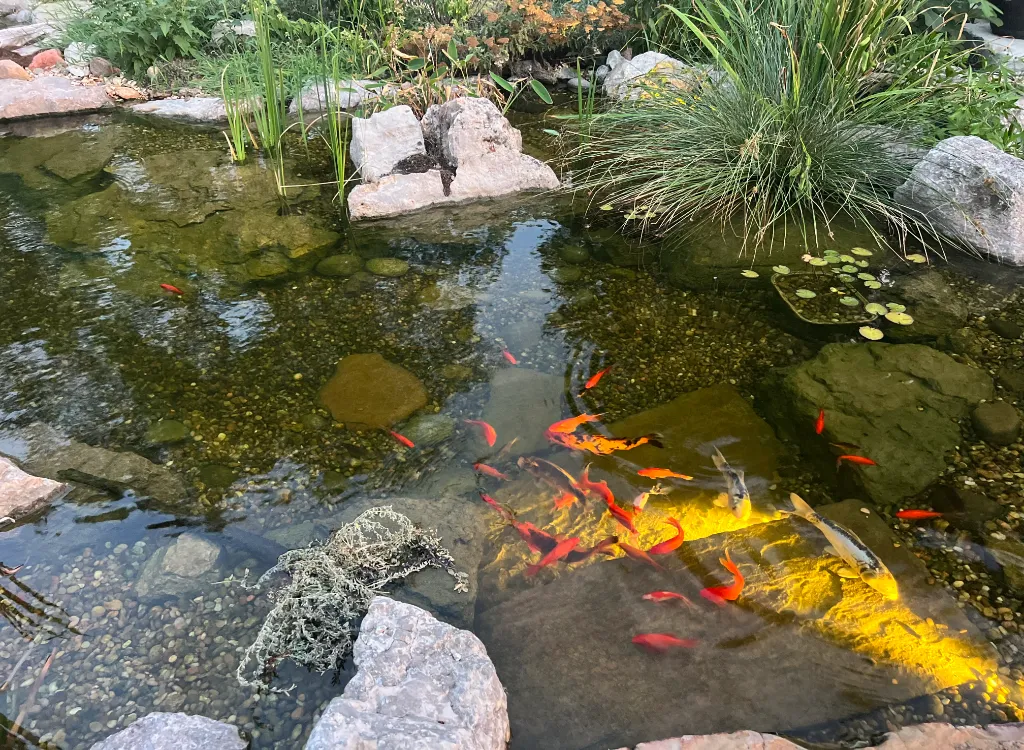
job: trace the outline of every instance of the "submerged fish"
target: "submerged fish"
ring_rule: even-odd
[[[537,563],[527,567],[525,574],[528,578],[535,575],[542,569],[552,564],[565,557],[579,544],[580,539],[577,537],[572,537],[561,541]]]
[[[582,414],[575,417],[564,419],[556,422],[552,424],[547,428],[547,432],[562,434],[567,434],[573,432],[583,424],[600,420],[601,415]]]
[[[615,501],[614,496],[606,481],[594,481],[589,478],[590,463],[584,469],[582,474],[578,483],[579,487],[586,492],[592,492],[596,494],[607,504],[613,504]]]
[[[745,586],[745,580],[739,569],[732,561],[726,549],[725,557],[720,559],[721,564],[733,575],[733,583],[728,585],[705,588],[700,592],[701,596],[721,606],[727,601],[736,601]]]
[[[816,512],[798,495],[791,493],[790,498],[794,506],[794,513],[815,526],[831,542],[825,551],[842,559],[851,569],[848,573],[859,576],[864,582],[890,600],[895,600],[899,597],[897,582],[880,558],[859,539],[853,532],[841,525],[822,516]]]
[[[632,534],[638,533],[634,522],[633,517],[630,513],[619,506],[612,499],[611,503],[606,501],[607,508],[615,520]]]
[[[837,459],[836,464],[837,470],[844,461],[853,464],[868,466],[877,466],[876,462],[869,458],[857,455],[840,455]]]
[[[829,445],[841,453],[849,454],[861,450],[861,446],[857,444],[840,442],[833,442]]]
[[[501,480],[508,480],[509,476],[495,468],[483,463],[479,462],[473,464],[474,471]]]
[[[907,520],[922,520],[938,518],[943,516],[943,513],[934,511],[912,509],[908,510],[900,510],[895,514],[896,518]]]
[[[389,431],[392,437],[401,444],[406,447],[411,448],[416,447],[412,440],[397,432],[393,431]]]
[[[559,540],[555,537],[539,528],[529,522],[522,522],[510,521],[510,523],[530,549],[535,552],[542,554],[546,554],[555,548]]]
[[[24,568],[24,564],[18,565],[12,568],[10,568],[0,563],[0,577],[8,577],[13,576],[17,573]]]
[[[653,487],[637,495],[633,500],[633,508],[635,514],[642,513],[650,497],[657,495],[669,495],[669,490],[665,488],[659,483]]]
[[[825,423],[825,413],[824,409],[820,409],[817,419],[815,423],[815,430],[816,434],[821,435],[824,429]]]
[[[518,361],[511,352],[506,349],[502,351],[502,355],[509,363],[513,365],[517,365]]]
[[[638,561],[646,563],[659,570],[664,570],[664,568],[652,559],[647,552],[626,543],[619,542],[618,546],[627,556]]]
[[[657,555],[662,555],[671,553],[681,546],[685,539],[685,533],[679,521],[673,517],[669,517],[666,522],[675,527],[678,533],[676,535],[653,546],[647,550],[648,554]]]
[[[726,481],[727,492],[722,494],[716,499],[715,504],[720,507],[728,507],[737,518],[744,520],[749,517],[751,510],[751,499],[745,483],[744,471],[735,471],[727,461],[719,449],[715,446],[715,452],[712,457],[716,467],[722,474]]]
[[[662,590],[650,592],[642,596],[643,600],[661,603],[671,601],[681,601],[692,607],[693,603],[687,596],[672,591]]]
[[[609,455],[617,451],[627,451],[648,444],[658,448],[665,448],[661,441],[662,437],[659,433],[650,433],[645,435],[632,438],[617,438],[598,435],[586,435],[582,436],[566,435],[560,442],[571,449],[591,452],[596,455]]]
[[[663,468],[648,467],[637,471],[637,475],[653,479],[675,478],[685,480],[693,480],[692,476],[679,473]]]
[[[609,366],[598,372],[586,381],[584,388],[588,390],[596,386],[604,375],[613,367]]]
[[[586,505],[586,495],[573,476],[554,463],[540,458],[523,456],[517,462],[519,467],[525,470],[537,479],[547,484],[559,493],[559,498],[570,495],[578,500],[582,505]]]
[[[494,446],[497,437],[495,429],[487,422],[480,420],[476,420],[464,419],[463,422],[477,427],[480,429],[485,440],[490,447]]]
[[[599,542],[589,549],[574,549],[567,554],[564,561],[568,564],[580,562],[596,554],[614,554],[613,549],[618,542],[618,537],[613,535]]]
[[[493,498],[489,495],[480,491],[479,494],[482,500],[496,510],[503,519],[510,523],[513,523],[513,516],[511,512],[501,505]]]
[[[667,651],[671,648],[692,648],[699,645],[699,641],[691,639],[681,639],[671,634],[661,633],[647,633],[640,634],[632,638],[633,643],[655,653],[663,653]]]
[[[160,283],[160,288],[176,295],[183,295],[183,291],[176,287],[170,284]]]

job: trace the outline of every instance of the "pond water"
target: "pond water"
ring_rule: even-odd
[[[946,519],[920,526],[892,519],[893,510],[919,501],[867,502],[873,488],[836,469],[834,454],[799,448],[814,423],[775,409],[763,390],[770,370],[811,360],[825,343],[855,341],[856,329],[799,324],[765,279],[743,279],[736,243],[709,243],[681,251],[644,246],[588,219],[567,199],[533,195],[364,226],[345,226],[325,187],[322,152],[293,148],[288,202],[279,200],[271,174],[257,161],[230,166],[221,134],[114,118],[32,124],[0,139],[0,450],[33,470],[78,480],[72,493],[44,513],[0,534],[0,564],[25,568],[1,580],[0,716],[21,726],[5,746],[84,748],[151,711],[185,711],[228,721],[248,731],[254,748],[300,748],[314,721],[354,668],[319,676],[284,662],[272,682],[289,694],[258,694],[239,685],[234,672],[270,608],[265,591],[244,588],[237,579],[269,569],[281,552],[321,539],[364,508],[384,503],[439,531],[471,578],[469,595],[433,578],[396,593],[481,636],[508,691],[514,748],[607,748],[691,732],[770,729],[819,742],[858,741],[895,726],[935,718],[962,723],[1019,720],[1018,585],[985,545],[1015,538],[1022,483],[1019,442],[995,449],[972,439],[932,458],[955,507]],[[591,546],[610,535],[629,537],[591,494],[586,504],[554,508],[552,491],[516,465],[520,455],[554,461],[578,478],[587,462],[625,507],[655,483],[636,470],[664,466],[693,478],[665,480],[666,494],[650,496],[629,542],[644,550],[675,535],[668,518],[679,520],[688,542],[654,566],[614,553],[524,574],[539,557],[477,495],[482,489],[531,524]],[[959,311],[918,294],[920,334],[893,331],[891,340],[921,339],[995,373],[1019,361],[1021,343],[993,332],[986,319],[1021,324],[1017,276],[964,261],[939,273]],[[839,570],[813,526],[779,514],[792,490],[818,505],[859,498],[833,507],[828,516],[856,530],[895,573],[902,597],[893,603]],[[599,457],[553,444],[543,434],[548,424],[585,412],[603,415],[594,433],[625,438],[658,432],[653,443]],[[716,446],[745,477],[754,511],[743,519],[714,504],[726,481],[711,459]],[[733,581],[718,559],[727,549],[747,580],[743,597],[721,607],[699,591]],[[668,632],[700,643],[658,654],[644,653],[630,639],[642,632]],[[949,405],[963,394],[927,392],[911,409],[965,417]],[[899,277],[907,266],[877,252],[870,270],[881,278]],[[640,596],[658,588],[681,592],[693,602],[651,603]],[[523,122],[529,150],[545,147],[538,122]],[[167,576],[170,545],[195,562]],[[863,235],[837,230],[833,246],[867,245]],[[498,433],[493,447],[467,419],[488,421]],[[803,250],[790,246],[770,260],[797,266]],[[474,473],[476,460],[494,465],[509,481]],[[409,384],[396,396],[380,397],[377,388],[390,380]],[[33,698],[35,677],[50,655],[53,663]],[[965,509],[964,487],[988,501]],[[392,429],[414,440],[409,450],[388,434]],[[911,430],[907,443],[933,444]],[[592,389],[585,381],[611,367]]]

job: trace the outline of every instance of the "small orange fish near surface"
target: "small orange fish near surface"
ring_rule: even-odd
[[[601,370],[586,381],[584,388],[588,390],[594,388],[602,378],[612,367],[612,365]]]
[[[638,533],[632,516],[625,510],[620,507],[613,501],[609,503],[605,502],[609,511],[615,520],[621,525],[633,534]]]
[[[493,508],[508,522],[513,522],[513,517],[512,513],[498,503],[496,500],[486,493],[480,492],[479,494],[482,500]]]
[[[614,496],[606,481],[592,481],[589,476],[590,465],[588,464],[584,469],[578,483],[581,489],[591,492],[597,495],[607,504],[615,504]]]
[[[509,363],[513,365],[517,365],[518,361],[512,353],[506,349],[502,351],[502,355]]]
[[[653,555],[662,555],[671,553],[681,546],[685,539],[684,531],[679,521],[675,518],[669,517],[666,522],[677,528],[678,534],[653,546],[647,550],[647,553]]]
[[[583,424],[600,420],[601,415],[582,414],[575,417],[569,418],[555,422],[547,428],[547,432],[558,433],[571,433]]]
[[[699,645],[699,641],[692,639],[681,639],[671,634],[663,633],[647,633],[640,634],[632,638],[633,643],[653,653],[664,653],[673,648],[692,648]]]
[[[648,593],[642,596],[643,600],[661,603],[671,601],[681,601],[692,607],[692,601],[684,595],[672,591],[662,590]]]
[[[478,462],[473,464],[473,469],[479,473],[501,480],[508,480],[509,476],[495,468],[486,464]]]
[[[525,572],[526,577],[531,577],[537,574],[543,568],[552,564],[565,557],[579,544],[580,540],[578,537],[571,537],[560,542],[537,563],[533,565],[528,566]]]
[[[836,465],[838,469],[844,461],[852,464],[868,466],[877,466],[876,462],[869,458],[863,456],[853,455],[842,455],[837,458]]]
[[[938,518],[944,515],[943,513],[934,511],[912,509],[908,510],[900,510],[894,515],[898,518],[906,520],[921,520]]]
[[[484,438],[488,445],[488,446],[493,447],[496,441],[497,435],[495,430],[487,421],[464,419],[464,423],[479,427]]]
[[[742,591],[745,584],[745,580],[738,568],[731,560],[727,550],[726,557],[719,560],[722,565],[733,574],[734,580],[730,585],[705,588],[700,592],[701,596],[720,606],[724,606],[726,601],[735,601]]]
[[[531,550],[540,554],[546,554],[555,548],[559,540],[555,537],[539,528],[529,522],[523,522],[509,521],[520,536]]]
[[[599,542],[589,549],[575,549],[569,552],[564,559],[567,564],[580,562],[598,553],[613,555],[613,548],[618,542],[618,537],[613,535]]]
[[[665,569],[652,559],[647,552],[626,543],[619,542],[618,545],[623,552],[632,559],[649,564],[660,571]]]
[[[170,284],[160,283],[160,288],[176,295],[183,295],[183,291],[176,287]]]
[[[816,434],[821,435],[824,429],[825,423],[825,413],[824,409],[820,409],[815,425],[815,430]]]
[[[679,473],[663,468],[648,467],[637,471],[638,475],[652,479],[675,478],[685,480],[693,480],[692,476]]]
[[[403,435],[397,432],[393,431],[389,431],[393,438],[401,444],[406,447],[410,448],[414,448],[415,444],[409,439]]]

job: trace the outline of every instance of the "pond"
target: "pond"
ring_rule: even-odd
[[[0,564],[23,569],[1,580],[0,715],[20,723],[18,747],[84,748],[153,710],[201,714],[243,727],[255,748],[300,748],[318,715],[353,671],[317,676],[284,661],[272,683],[290,693],[259,693],[239,685],[235,672],[270,608],[266,590],[245,588],[283,552],[321,540],[364,508],[386,503],[439,532],[471,576],[468,595],[428,577],[395,593],[482,637],[508,693],[514,748],[606,748],[682,734],[753,728],[821,742],[852,741],[930,718],[961,723],[1020,720],[1019,584],[987,544],[1016,538],[1022,483],[1019,443],[934,442],[926,423],[904,419],[902,444],[939,468],[891,501],[877,501],[890,484],[859,481],[816,434],[813,422],[772,401],[772,371],[814,360],[825,344],[857,341],[856,329],[799,323],[761,274],[744,279],[738,243],[707,243],[680,250],[645,244],[590,219],[568,198],[542,195],[422,213],[402,220],[348,227],[339,217],[316,146],[293,149],[287,202],[278,197],[272,174],[255,160],[232,166],[221,134],[117,117],[31,124],[0,139],[0,448],[32,472],[75,480],[75,489],[47,512],[0,533]],[[962,259],[928,272],[943,294],[917,293],[919,331],[892,331],[889,341],[942,342],[950,368],[969,362],[993,373],[1012,370],[1022,343],[985,322],[1020,326],[1019,275]],[[814,527],[784,514],[793,491],[859,535],[895,573],[902,597],[894,603],[838,568]],[[650,563],[615,553],[527,572],[540,557],[478,495],[482,491],[536,526],[590,548],[610,535],[645,550],[684,529],[686,544]],[[638,470],[666,467],[691,478],[664,477],[628,533],[600,504],[600,490],[556,508],[551,488],[522,468],[532,456],[607,483],[624,507],[656,484]],[[651,437],[598,457],[545,439],[547,425],[583,413],[602,415],[588,433],[609,438]],[[965,404],[992,399],[948,391],[914,359],[922,391],[907,408],[971,427]],[[731,479],[714,462],[716,448],[749,488],[753,512],[739,515],[715,503]],[[934,506],[938,489],[953,499],[946,518],[921,524],[892,518],[896,508]],[[718,559],[727,551],[746,577],[743,597],[718,602],[700,591],[735,580]],[[648,654],[631,641],[643,632],[671,632],[696,645]],[[540,121],[523,120],[528,151],[546,148]],[[800,263],[801,248],[789,246],[756,263]],[[868,245],[865,235],[836,230],[835,246]],[[907,266],[877,252],[886,276],[902,277]],[[651,603],[641,596],[663,588],[688,598]],[[497,431],[492,446],[468,419],[485,421]],[[33,698],[34,679],[48,656],[52,664]],[[488,464],[508,480],[474,471],[476,461]]]

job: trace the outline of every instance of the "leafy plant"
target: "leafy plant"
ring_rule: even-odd
[[[955,67],[946,73],[951,83],[938,93],[931,101],[935,125],[934,134],[937,139],[951,136],[972,135],[984,138],[1003,150],[1020,157],[1024,157],[1024,124],[1017,103],[1021,95],[1020,84],[1008,70],[987,64],[977,70],[967,67]]]

